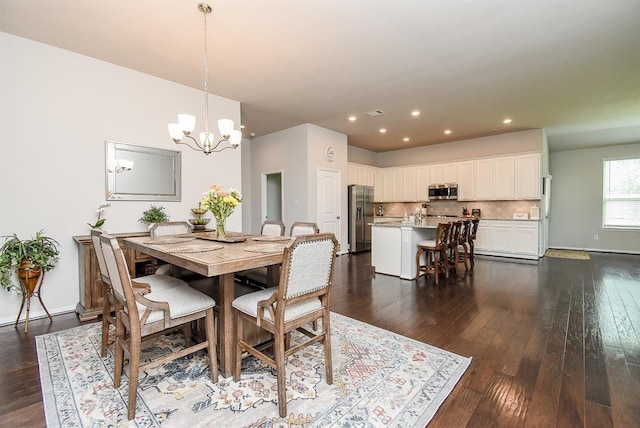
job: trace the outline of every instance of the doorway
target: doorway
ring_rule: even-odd
[[[321,233],[333,233],[338,241],[341,242],[341,231],[342,227],[341,214],[341,172],[338,170],[333,170],[320,168],[318,171],[317,184],[317,213],[318,225]]]
[[[274,221],[283,221],[283,188],[282,181],[283,171],[276,171],[274,172],[266,172],[262,173],[261,186],[261,223],[267,220]]]

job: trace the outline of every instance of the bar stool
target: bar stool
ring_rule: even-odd
[[[468,241],[470,250],[470,258],[471,270],[473,270],[474,264],[474,244],[476,237],[479,223],[480,219],[476,218],[471,220],[472,224],[472,226]]]
[[[447,242],[447,260],[446,258],[447,266],[446,265],[447,270],[454,270],[457,276],[458,272],[457,266],[459,257],[459,248],[458,248],[462,226],[462,221],[455,221],[451,223],[451,229],[449,234],[449,238]]]
[[[471,220],[462,220],[462,230],[459,237],[458,244],[458,255],[455,263],[464,263],[466,272],[470,269],[471,252],[469,238],[470,240],[471,228]]]
[[[435,285],[439,284],[439,274],[443,272],[448,279],[447,260],[447,246],[451,224],[449,223],[438,223],[436,231],[436,236],[434,240],[429,240],[419,241],[417,245],[418,249],[416,255],[417,274],[416,279],[420,276],[421,272],[434,274],[435,280]],[[421,265],[421,257],[425,252],[426,261],[426,265]]]

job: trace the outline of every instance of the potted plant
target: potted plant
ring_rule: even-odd
[[[154,223],[165,222],[169,220],[169,216],[164,212],[164,207],[158,207],[151,205],[151,208],[143,212],[142,216],[139,220],[139,222],[149,225]]]
[[[5,241],[0,248],[0,286],[9,291],[13,290],[27,296],[33,295],[36,285],[41,282],[41,276],[55,267],[59,259],[59,243],[52,238],[45,235],[42,230],[29,240],[22,240],[15,234],[8,236],[4,236]],[[12,274],[17,270],[21,286],[16,286],[12,280]]]

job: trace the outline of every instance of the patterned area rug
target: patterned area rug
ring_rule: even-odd
[[[583,260],[588,260],[591,258],[587,252],[575,250],[548,249],[545,253],[545,257],[560,258],[574,259]]]
[[[287,360],[287,387],[288,415],[285,419],[278,418],[276,375],[251,356],[243,360],[242,375],[238,384],[231,378],[220,377],[218,384],[211,384],[207,356],[201,352],[141,373],[135,419],[128,423],[126,418],[127,376],[118,390],[113,388],[113,344],[106,358],[100,357],[100,323],[95,323],[41,336],[36,339],[47,427],[210,427],[302,427],[306,426],[327,427],[424,427],[431,419],[470,364],[472,360],[343,316],[331,313],[334,384],[328,386],[325,381],[322,347],[318,344],[305,348]],[[180,346],[183,340],[179,333],[159,339],[147,348],[146,359],[156,356],[175,346]],[[303,335],[292,336],[292,340],[300,340]]]

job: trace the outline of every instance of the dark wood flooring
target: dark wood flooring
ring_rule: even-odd
[[[338,257],[332,300],[333,311],[462,355],[474,357],[472,364],[429,425],[437,427],[640,427],[640,256],[592,253],[590,261],[548,258],[532,263],[478,257],[474,271],[443,282],[436,288],[431,278],[409,281],[373,273],[368,253]],[[10,326],[0,328],[0,426],[44,426],[44,422],[34,336],[81,324],[73,313],[55,317],[53,325],[46,320],[31,321],[28,336]]]

